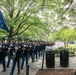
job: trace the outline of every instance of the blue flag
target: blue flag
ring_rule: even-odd
[[[9,32],[9,30],[6,23],[2,14],[0,10],[0,28],[1,28],[6,31]]]

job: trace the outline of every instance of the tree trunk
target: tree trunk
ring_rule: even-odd
[[[67,41],[64,41],[64,45],[65,49],[67,45],[66,42]]]
[[[13,28],[14,27],[10,26],[10,33],[9,31],[8,39],[10,39],[14,36],[12,36],[13,32]]]

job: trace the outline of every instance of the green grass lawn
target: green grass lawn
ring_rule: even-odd
[[[67,48],[70,48],[75,50],[76,46],[75,42],[73,41],[72,41],[67,44]]]
[[[74,44],[68,44],[67,48],[74,48],[72,49],[76,48],[76,45]]]

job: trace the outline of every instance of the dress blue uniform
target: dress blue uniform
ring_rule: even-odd
[[[22,55],[22,44],[18,44],[17,48],[16,46],[13,52],[13,56],[15,57],[13,60],[12,68],[10,74],[11,75],[15,74],[14,73],[15,67],[17,62],[18,72],[19,75],[20,73],[20,59]]]
[[[30,43],[29,46],[29,50],[28,48],[29,53],[29,57],[31,57],[32,61],[33,64],[34,60],[34,54],[33,56],[34,52],[34,45]]]
[[[35,42],[34,47],[34,60],[36,57],[36,62],[38,58],[37,56],[37,52],[38,48],[37,49],[37,44]]]
[[[22,60],[21,69],[23,69],[25,58],[26,60],[26,66],[28,63],[28,44],[27,43],[23,45],[23,51]]]
[[[6,62],[5,64],[5,58],[7,54],[7,48],[4,47],[6,47],[5,44],[6,43],[2,43],[1,51],[2,63],[3,67],[3,71],[1,72],[5,72],[6,70],[6,64],[5,66]]]

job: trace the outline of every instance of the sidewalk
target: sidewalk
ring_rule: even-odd
[[[74,57],[70,57],[69,60],[69,67],[64,68],[66,67],[60,67],[60,58],[59,57],[55,57],[55,68],[52,69],[76,69],[76,56]],[[36,61],[33,63],[32,64],[30,59],[29,64],[30,67],[29,68],[29,75],[35,75],[40,68],[41,70],[42,62],[42,56],[39,60],[38,58],[38,61]],[[10,75],[11,65],[12,67],[12,61],[9,69],[8,67],[6,72],[2,72],[2,65],[0,65],[0,75]],[[21,74],[18,75],[26,75],[26,68],[23,69],[25,70],[21,70]],[[15,70],[15,74],[13,75],[17,75],[17,67]],[[46,66],[44,61],[44,70],[45,68],[46,70]],[[43,60],[45,61],[47,60]]]
[[[29,66],[29,75],[35,75],[37,71],[41,68],[42,60],[42,58],[39,58],[37,62],[36,60],[33,64],[30,58],[29,64],[30,68]],[[7,68],[6,72],[2,72],[3,67],[2,66],[0,63],[0,75],[10,75],[11,68],[12,66],[12,61],[9,68]],[[21,75],[26,75],[26,68],[25,66],[23,70],[21,70],[21,74],[18,74]],[[15,70],[14,75],[18,75],[17,73],[17,64]]]

